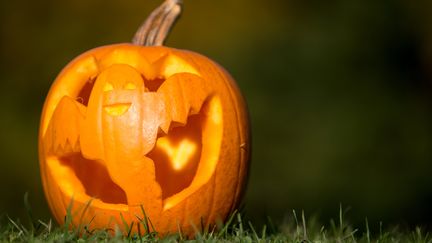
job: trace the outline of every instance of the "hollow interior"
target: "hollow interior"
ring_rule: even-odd
[[[162,188],[162,198],[165,199],[177,193],[190,186],[195,176],[200,161],[202,146],[202,134],[201,130],[203,117],[200,114],[189,117],[185,126],[172,128],[167,135],[159,138],[158,139],[155,147],[147,156],[153,160],[155,164],[156,180]]]
[[[156,92],[161,85],[162,85],[165,80],[166,79],[159,78],[148,80],[143,77],[145,86],[149,92]]]
[[[182,191],[190,186],[196,174],[200,162],[202,147],[202,128],[205,124],[206,118],[205,112],[200,112],[199,114],[190,116],[185,124],[172,123],[168,134],[159,136],[155,147],[147,156],[153,160],[155,165],[156,180],[162,188],[162,199],[166,199]],[[115,204],[127,204],[127,199],[125,191],[112,181],[105,166],[97,161],[85,159],[79,152],[58,158],[60,166],[69,168],[76,178],[71,181],[74,188],[82,187],[84,192],[87,196],[99,199],[104,203]],[[92,79],[85,84],[77,96],[76,100],[86,106],[88,106],[88,102],[96,79]],[[156,92],[165,80],[161,79],[148,80],[144,79],[146,89],[150,92]],[[209,104],[203,104],[206,108]]]
[[[85,194],[91,197],[99,199],[103,202],[107,203],[116,204],[127,204],[127,200],[125,192],[116,184],[112,181],[110,177],[106,168],[98,162],[96,161],[86,159],[79,153],[75,153],[70,155],[60,158],[60,163],[64,166],[70,167],[79,181],[75,183],[81,183],[85,191]],[[75,185],[74,188],[79,188],[81,185]]]
[[[79,93],[76,99],[79,102],[85,106],[88,106],[88,102],[90,97],[91,92],[94,86],[95,80],[96,79],[90,79],[89,81],[85,83],[85,84]]]

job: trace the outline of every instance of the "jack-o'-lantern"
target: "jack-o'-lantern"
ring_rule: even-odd
[[[119,44],[100,47],[82,54],[66,66],[53,83],[45,102],[41,119],[39,138],[39,152],[42,181],[50,208],[57,221],[62,224],[70,209],[73,225],[87,225],[90,229],[105,228],[127,230],[125,225],[135,225],[132,230],[143,233],[154,231],[164,234],[179,232],[191,236],[198,230],[211,227],[219,220],[223,221],[238,207],[244,190],[248,167],[250,141],[246,107],[239,91],[230,75],[214,62],[196,53],[161,46],[168,31],[180,11],[178,1],[167,1],[155,11],[138,31],[132,44]],[[147,219],[153,227],[144,229],[139,220]]]

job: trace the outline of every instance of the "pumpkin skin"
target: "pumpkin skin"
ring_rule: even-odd
[[[147,47],[130,44],[118,44],[96,48],[79,56],[65,67],[53,83],[46,99],[42,113],[39,134],[39,155],[41,174],[45,194],[51,210],[57,221],[62,225],[69,208],[72,214],[73,225],[87,225],[91,229],[103,228],[120,229],[125,233],[124,220],[130,225],[135,221],[133,232],[145,233],[145,228],[137,221],[148,217],[152,225],[151,229],[163,235],[180,231],[185,235],[193,236],[197,230],[213,227],[219,220],[223,221],[238,207],[244,192],[249,166],[250,151],[249,126],[246,105],[235,82],[225,70],[206,57],[192,52],[159,46]]]

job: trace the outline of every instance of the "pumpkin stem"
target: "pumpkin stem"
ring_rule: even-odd
[[[159,7],[155,9],[140,27],[137,31],[131,43],[138,45],[151,46],[162,46],[167,36],[175,22],[181,14],[181,10],[182,0],[165,0]]]

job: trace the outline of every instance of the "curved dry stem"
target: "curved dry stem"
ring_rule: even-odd
[[[159,7],[154,10],[146,20],[140,27],[133,38],[132,43],[137,45],[152,46],[162,46],[167,36],[175,22],[179,18],[181,11],[182,0],[165,0]]]

